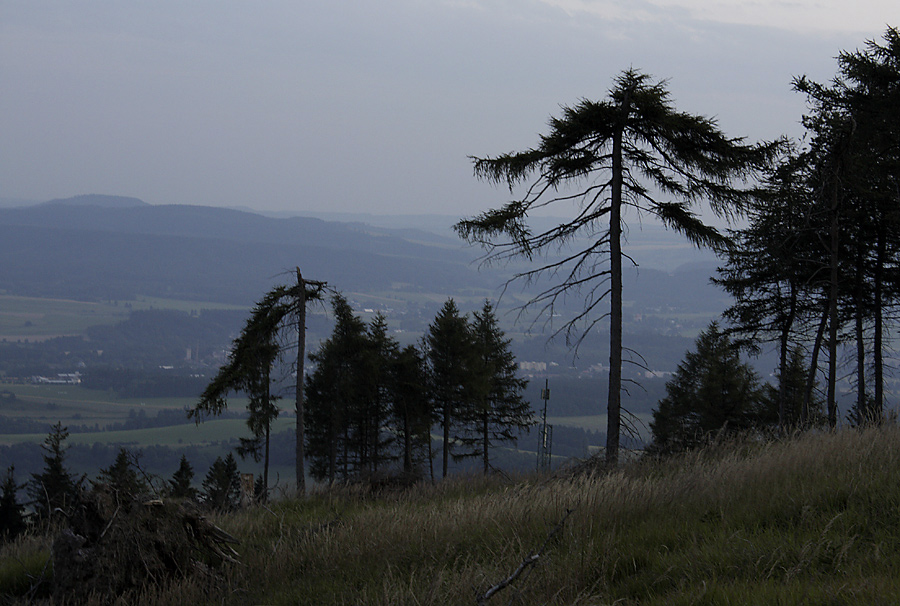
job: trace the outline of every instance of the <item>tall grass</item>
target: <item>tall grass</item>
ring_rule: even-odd
[[[740,442],[662,462],[638,462],[611,473],[602,471],[513,478],[459,478],[398,493],[372,494],[360,488],[324,491],[302,501],[286,500],[221,518],[217,523],[241,540],[241,564],[220,572],[217,580],[190,581],[148,593],[131,603],[185,603],[185,595],[195,604],[474,604],[485,591],[508,577],[529,557],[545,546],[533,563],[489,600],[493,604],[900,604],[900,429],[890,428],[802,436],[775,443]]]

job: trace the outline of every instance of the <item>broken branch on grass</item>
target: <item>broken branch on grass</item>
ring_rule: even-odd
[[[550,532],[543,543],[538,550],[534,551],[524,559],[512,574],[487,590],[484,594],[478,596],[476,602],[479,606],[483,605],[497,593],[504,589],[518,579],[521,575],[538,561],[554,536],[562,529],[567,519],[575,509],[567,509],[565,514],[555,527]]]

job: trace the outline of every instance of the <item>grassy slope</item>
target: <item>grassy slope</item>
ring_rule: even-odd
[[[806,436],[783,443],[737,445],[662,464],[635,464],[612,474],[522,479],[515,481],[458,479],[392,496],[373,497],[345,492],[317,495],[303,502],[287,500],[220,519],[218,523],[240,539],[241,564],[227,571],[229,590],[210,596],[198,582],[148,595],[145,603],[247,604],[476,604],[476,596],[510,575],[547,537],[568,511],[572,512],[533,566],[489,601],[493,604],[894,604],[900,599],[900,429],[888,429]],[[20,547],[16,557],[27,561],[27,551]],[[7,558],[0,570],[13,566]]]

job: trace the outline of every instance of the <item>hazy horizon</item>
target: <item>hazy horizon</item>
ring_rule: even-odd
[[[791,79],[801,74],[825,82],[836,73],[835,55],[881,38],[888,24],[900,24],[900,5],[886,1],[824,2],[657,0],[626,2],[619,0],[390,0],[380,3],[314,3],[160,2],[149,5],[102,0],[88,6],[40,0],[6,2],[0,28],[0,132],[0,197],[41,201],[87,193],[133,196],[151,203],[253,208],[262,211],[469,215],[505,202],[508,193],[475,180],[469,158],[525,149],[535,144],[549,117],[582,98],[603,99],[617,75],[630,66],[667,81],[677,109],[715,118],[727,135],[755,140],[800,135],[805,98],[791,91]]]

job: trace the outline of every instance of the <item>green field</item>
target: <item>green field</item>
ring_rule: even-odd
[[[248,436],[246,421],[239,419],[218,419],[206,421],[198,425],[188,421],[184,425],[123,431],[106,431],[70,434],[67,440],[67,444],[80,444],[91,445],[97,443],[107,445],[129,445],[137,448],[152,445],[174,446],[181,445],[206,445]],[[9,444],[29,442],[40,443],[46,439],[46,434],[0,434],[0,444]],[[294,419],[285,417],[276,420],[273,426],[273,432],[286,431],[294,426]]]
[[[89,390],[77,385],[15,384],[4,384],[1,391],[13,393],[15,398],[0,398],[0,415],[12,417],[25,417],[38,420],[47,419],[58,420],[65,423],[88,424],[92,425],[98,423],[102,425],[127,419],[130,413],[142,410],[149,416],[154,416],[159,409],[183,409],[194,404],[195,400],[191,398],[169,398],[135,399],[119,398],[105,391]]]
[[[0,397],[0,417],[23,418],[54,424],[60,422],[65,426],[83,425],[104,427],[111,424],[125,422],[131,416],[143,413],[152,419],[161,410],[183,410],[194,405],[196,400],[189,398],[129,399],[116,398],[105,392],[86,389],[76,385],[3,385],[0,392],[13,393],[16,398]],[[215,419],[207,421],[198,426],[186,418],[183,425],[125,431],[105,431],[70,434],[69,443],[105,443],[148,445],[199,444],[232,439],[247,433],[244,421],[237,419]],[[45,434],[0,434],[0,444],[44,441]],[[246,399],[236,398],[229,401],[230,410],[239,411],[246,407]],[[292,426],[293,419],[286,417],[276,421],[276,432]]]
[[[133,301],[116,301],[99,303],[69,300],[0,295],[0,338],[12,341],[19,340],[42,340],[58,336],[83,334],[89,326],[119,323],[127,319],[132,310],[163,309],[189,312],[202,309],[245,309],[239,306],[218,303],[139,297]]]
[[[548,416],[547,420],[549,424],[576,428],[580,428],[593,431],[605,432],[607,428],[607,415],[593,415],[589,416]],[[637,425],[636,429],[640,433],[641,437],[648,438],[650,434],[649,424],[652,419],[652,414],[646,413],[634,414],[632,419],[623,418],[623,422],[630,422]]]

